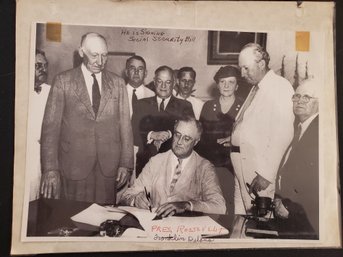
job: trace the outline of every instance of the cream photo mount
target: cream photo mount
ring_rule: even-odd
[[[300,18],[295,3],[269,5],[262,2],[250,4],[233,2],[183,2],[167,3],[154,1],[130,2],[94,1],[90,0],[84,1],[82,10],[75,10],[78,2],[72,3],[65,1],[47,3],[41,0],[31,1],[22,0],[18,2],[17,29],[17,66],[16,89],[16,135],[13,212],[12,254],[106,251],[128,251],[186,249],[210,249],[282,247],[298,248],[327,247],[339,247],[341,243],[339,194],[338,196],[337,140],[336,129],[325,124],[337,124],[335,94],[333,31],[333,5],[329,3],[303,3]],[[49,63],[52,68],[49,80],[57,74],[73,66],[73,51],[77,49],[80,36],[92,29],[104,33],[112,39],[113,48],[109,46],[118,65],[112,64],[111,68],[121,75],[123,64],[127,57],[134,53],[144,55],[148,61],[148,81],[152,81],[154,69],[163,64],[160,59],[169,57],[165,51],[160,57],[153,52],[144,49],[147,43],[152,43],[161,51],[173,50],[188,53],[192,50],[200,50],[201,54],[193,58],[193,66],[208,71],[209,75],[200,72],[202,87],[197,89],[196,94],[199,98],[208,99],[207,87],[211,86],[213,74],[220,66],[207,66],[208,31],[242,31],[267,33],[267,50],[271,56],[271,68],[294,83],[295,66],[299,67],[298,73],[300,77],[315,76],[326,86],[321,88],[320,113],[320,240],[233,239],[193,240],[185,242],[171,242],[140,239],[118,239],[83,237],[65,237],[27,236],[29,220],[30,173],[26,170],[28,141],[30,135],[26,128],[33,114],[29,113],[30,96],[33,92],[34,53],[38,45],[46,50],[47,56],[53,59]],[[298,31],[310,31],[310,48],[308,52],[296,51],[296,35]],[[184,37],[183,42],[177,41],[152,42],[151,36],[147,35],[148,31],[168,34],[169,38]],[[50,36],[43,37],[44,32],[37,33],[36,27],[55,23]],[[145,30],[140,40],[127,37],[123,30],[134,32]],[[168,65],[180,67],[184,64],[171,54]],[[139,17],[145,16],[142,21],[133,20],[123,15],[129,11]],[[149,13],[163,10],[165,17],[149,15]],[[102,14],[90,15],[94,6],[100,9]],[[226,21],[227,13],[236,18],[229,25]],[[187,46],[185,42],[187,36],[194,40]],[[320,21],[314,18],[320,14],[324,18]],[[274,13],[270,17],[262,15],[270,12]],[[192,59],[184,59],[184,63],[191,63]],[[284,24],[284,19],[289,19],[289,24]],[[179,20],[174,22],[175,16],[170,13],[174,13]],[[240,19],[244,18],[244,22],[239,22],[238,11]],[[116,17],[110,16],[115,11]],[[70,16],[72,9],[74,16]],[[63,44],[63,49],[58,45]]]

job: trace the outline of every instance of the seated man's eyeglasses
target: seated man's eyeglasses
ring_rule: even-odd
[[[315,99],[318,97],[312,97],[308,95],[304,94],[306,95],[294,94],[292,97],[292,101],[295,102],[301,101],[299,100],[301,99],[304,103],[308,103],[311,99]]]

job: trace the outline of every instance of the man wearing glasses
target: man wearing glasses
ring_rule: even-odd
[[[191,104],[184,100],[178,99],[172,95],[172,92],[175,82],[172,69],[167,66],[160,66],[155,72],[154,83],[156,90],[156,96],[139,100],[137,104],[137,111],[133,113],[132,122],[134,137],[134,144],[140,146],[137,154],[136,175],[138,176],[142,169],[151,157],[161,152],[164,152],[171,149],[171,140],[173,128],[176,120],[185,115],[189,115],[194,116]]]
[[[195,70],[191,67],[183,67],[179,69],[177,76],[178,87],[178,91],[176,95],[177,98],[182,99],[189,101],[192,105],[192,106],[194,113],[196,119],[199,119],[202,108],[204,104],[205,103],[201,100],[192,95],[194,86],[196,81],[196,74]]]
[[[293,140],[285,154],[280,166],[275,203],[275,212],[277,217],[286,220],[282,223],[287,229],[291,229],[301,238],[309,238],[316,239],[319,235],[319,137],[319,119],[318,82],[314,80],[306,80],[297,88],[295,93],[292,98],[293,104],[293,111],[296,116],[295,131]]]
[[[28,133],[31,136],[28,138],[27,165],[27,169],[30,175],[30,201],[34,200],[39,198],[39,188],[41,175],[40,154],[40,145],[41,129],[44,113],[45,106],[46,104],[50,89],[50,85],[47,84],[48,66],[48,62],[45,53],[37,48],[35,58],[35,71],[34,90],[30,91],[29,108]]]
[[[124,192],[119,203],[129,205],[144,209],[149,209],[156,208],[156,212],[157,216],[164,217],[187,211],[198,211],[208,213],[225,214],[226,210],[226,205],[219,185],[214,166],[207,160],[198,155],[193,149],[200,139],[202,131],[201,123],[193,117],[183,117],[175,123],[171,149],[166,152],[158,154],[150,159],[139,176],[135,181],[133,185]]]

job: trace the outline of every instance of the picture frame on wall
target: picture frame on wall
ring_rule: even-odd
[[[243,46],[249,43],[258,43],[264,48],[266,47],[267,33],[246,32],[236,31],[208,31],[208,53],[207,64],[212,65],[224,64],[231,65],[238,65],[238,57],[239,53]]]

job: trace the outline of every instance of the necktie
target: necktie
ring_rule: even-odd
[[[294,132],[294,136],[292,141],[283,157],[281,163],[282,164],[281,167],[283,168],[286,164],[289,159],[294,156],[294,150],[293,150],[296,146],[296,145],[299,141],[301,133],[302,127],[300,122]]]
[[[181,174],[182,164],[182,159],[178,159],[178,163],[175,169],[175,172],[172,180],[170,186],[170,193],[172,193],[175,187],[176,183],[178,180]]]
[[[294,137],[292,141],[292,146],[299,142],[300,137],[302,128],[301,125],[301,123],[299,123],[297,127],[297,128],[294,133]]]
[[[134,111],[135,109],[135,107],[137,104],[138,99],[136,93],[136,89],[133,89],[132,100],[132,106]]]
[[[90,75],[93,77],[92,94],[92,100],[93,108],[95,115],[97,115],[100,103],[101,96],[100,93],[99,85],[97,80],[95,74]]]
[[[237,118],[233,126],[233,130],[232,130],[233,132],[236,127],[243,119],[244,114],[247,109],[250,105],[256,94],[259,88],[257,85],[252,88],[239,113],[238,114]]]
[[[159,110],[160,112],[164,111],[164,107],[165,109],[164,104],[165,99],[162,99],[162,102],[160,103]]]

